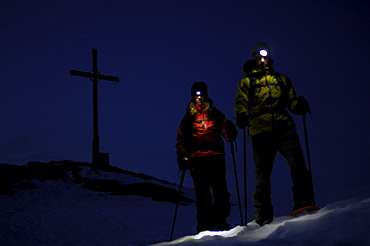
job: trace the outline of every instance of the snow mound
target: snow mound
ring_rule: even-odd
[[[220,232],[202,232],[195,235],[195,205],[193,201],[193,189],[184,187],[182,204],[179,209],[174,234],[176,240],[168,242],[175,208],[174,202],[177,198],[178,185],[142,174],[136,174],[113,167],[96,168],[84,163],[56,162],[54,163],[30,163],[26,166],[19,166],[0,164],[0,209],[2,217],[0,221],[0,243],[5,246],[31,245],[44,246],[62,245],[69,246],[89,246],[93,245],[118,246],[154,245],[158,246],[173,245],[308,245],[370,245],[370,194],[328,204],[318,211],[297,217],[287,216],[278,217],[270,224],[260,228],[253,220],[246,226],[237,225],[238,218],[237,207],[233,207],[230,219],[232,230]]]
[[[370,194],[351,199],[330,204],[315,212],[305,214],[297,217],[287,216],[278,217],[270,224],[260,227],[253,221],[246,226],[237,226],[229,231],[219,232],[202,232],[197,235],[183,237],[171,242],[156,244],[156,246],[175,245],[180,245],[184,246],[189,245],[267,245],[357,245],[370,245]]]
[[[107,165],[105,166],[95,166],[88,163],[84,163],[68,161],[61,161],[57,162],[53,161],[48,163],[34,162],[30,162],[25,166],[21,166],[5,164],[0,164],[0,195],[15,195],[19,190],[32,189],[38,189],[37,181],[60,180],[66,183],[71,183],[79,185],[83,188],[101,192],[108,192],[113,195],[137,195],[151,198],[156,201],[168,201],[176,204],[178,197],[178,193],[176,185],[144,174],[139,174],[124,170],[117,167]],[[179,200],[183,203],[190,203],[194,200],[182,195]]]

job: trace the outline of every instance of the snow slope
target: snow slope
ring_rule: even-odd
[[[235,206],[229,220],[233,230],[222,232],[205,232],[195,235],[195,207],[191,200],[193,198],[192,189],[185,188],[183,200],[178,212],[174,236],[175,240],[168,243],[175,206],[171,190],[177,195],[177,185],[147,176],[113,169],[97,169],[80,163],[72,167],[57,163],[41,165],[45,170],[45,165],[59,168],[57,172],[50,171],[41,175],[34,170],[23,169],[23,179],[8,171],[10,168],[1,168],[1,183],[3,187],[7,181],[16,194],[0,195],[1,202],[0,241],[3,246],[32,245],[44,246],[49,245],[165,245],[370,245],[370,193],[363,190],[363,195],[329,204],[316,213],[295,218],[288,216],[277,217],[271,224],[260,227],[251,222],[246,226],[239,226],[238,210]],[[148,195],[142,191],[154,191]],[[157,191],[165,196],[159,197]]]
[[[279,245],[283,246],[288,245],[370,245],[370,195],[367,195],[327,205],[318,212],[297,217],[285,216],[277,218],[270,224],[263,227],[260,227],[253,222],[249,223],[247,227],[238,226],[229,231],[223,232],[203,232],[197,235],[183,237],[172,242],[156,244],[156,246],[175,245],[254,245]]]

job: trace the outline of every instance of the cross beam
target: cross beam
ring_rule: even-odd
[[[90,78],[93,83],[93,131],[92,154],[92,160],[93,164],[97,165],[101,164],[101,158],[103,153],[100,153],[99,146],[98,122],[98,80],[104,80],[116,82],[119,82],[119,77],[105,75],[101,75],[98,70],[97,65],[97,50],[93,48],[92,53],[92,72],[87,72],[72,70],[70,70],[70,75],[74,76],[78,76]]]

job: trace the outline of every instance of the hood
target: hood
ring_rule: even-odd
[[[254,75],[254,77],[262,77],[264,73],[273,73],[274,71],[273,66],[272,68],[273,60],[270,60],[270,62],[269,66],[262,70],[262,69],[256,67],[255,64],[254,60],[250,59],[251,60],[246,61],[243,66],[243,73],[247,76]]]

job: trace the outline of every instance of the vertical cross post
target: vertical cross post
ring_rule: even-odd
[[[93,62],[92,67],[92,71],[93,95],[93,132],[92,153],[92,160],[94,164],[98,163],[99,161],[99,155],[100,151],[99,146],[100,140],[99,142],[98,125],[98,81],[97,77],[98,73],[97,62],[97,50],[93,48],[92,53],[92,58]]]
[[[119,81],[119,77],[110,76],[106,75],[101,75],[98,70],[97,61],[97,50],[93,48],[92,53],[92,72],[85,72],[73,70],[70,70],[70,75],[75,76],[89,77],[93,84],[93,130],[92,153],[92,160],[93,164],[97,165],[101,164],[102,154],[99,149],[99,145],[98,122],[98,80],[105,80],[109,81],[118,82]]]

